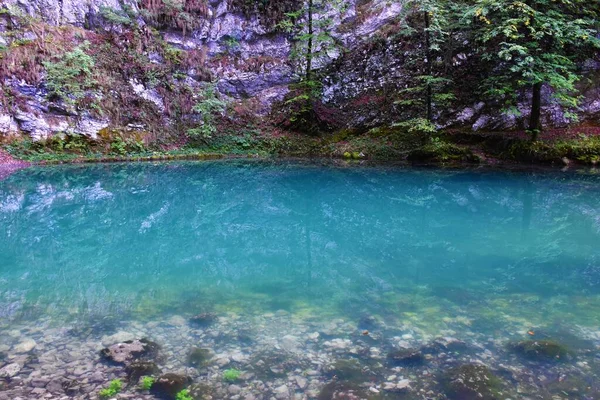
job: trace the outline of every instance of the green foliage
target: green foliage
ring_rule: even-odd
[[[579,139],[560,140],[553,142],[547,142],[537,141],[533,142],[527,141],[519,141],[512,144],[504,156],[518,161],[523,161],[549,163],[562,163],[561,159],[566,158],[584,164],[596,165],[600,163],[600,137],[596,136],[589,136],[581,135]]]
[[[190,391],[187,389],[185,389],[177,393],[176,398],[176,400],[194,400],[190,394]]]
[[[144,376],[143,378],[142,376],[140,387],[143,390],[150,390],[152,387],[156,379],[154,377],[148,376]]]
[[[226,103],[218,98],[215,86],[214,84],[210,84],[199,94],[197,103],[193,107],[193,112],[200,114],[200,125],[187,131],[188,136],[205,140],[211,138],[216,131],[215,119],[215,115],[224,111],[226,107]]]
[[[290,122],[301,127],[307,127],[314,120],[318,118],[314,111],[315,102],[320,99],[322,92],[322,78],[315,68],[315,61],[326,58],[330,52],[341,51],[341,46],[334,38],[331,31],[334,27],[332,13],[340,15],[344,12],[346,3],[340,0],[309,0],[301,7],[294,11],[286,13],[286,17],[276,27],[289,34],[293,45],[290,55],[290,59],[295,66],[296,73],[299,77],[299,82],[291,87],[292,95],[285,103],[290,107]]]
[[[51,96],[55,96],[70,103],[82,98],[85,96],[85,91],[93,88],[96,83],[93,77],[94,59],[85,52],[89,47],[89,42],[85,42],[71,51],[64,54],[57,62],[45,61],[43,63],[47,73],[47,87]]]
[[[393,126],[405,129],[408,133],[428,134],[429,135],[437,132],[437,128],[433,123],[428,120],[424,118],[415,118],[406,121],[394,124]]]
[[[102,398],[109,398],[115,396],[119,393],[121,392],[123,385],[122,381],[120,379],[116,379],[111,381],[108,387],[108,388],[103,389],[99,392],[99,396]]]
[[[413,48],[406,53],[404,63],[406,72],[409,76],[406,81],[406,87],[398,91],[396,103],[404,111],[417,118],[408,122],[424,120],[431,122],[435,111],[448,108],[455,99],[450,71],[451,67],[449,61],[455,51],[456,32],[455,25],[460,12],[453,3],[445,0],[411,0],[405,5],[406,19],[406,24],[400,32],[401,40],[410,42]],[[431,129],[423,129],[424,133]]]
[[[236,369],[228,369],[223,372],[223,379],[227,382],[233,382],[237,381],[240,377],[242,372]]]
[[[182,61],[185,55],[185,51],[169,45],[166,45],[164,49],[164,53],[166,60],[167,60],[172,64],[177,65],[181,64]]]
[[[118,136],[111,141],[110,145],[110,149],[111,153],[119,155],[126,155],[129,153],[141,153],[145,151],[145,147],[142,141],[131,138],[127,138],[123,139],[122,137]]]
[[[108,22],[112,24],[119,25],[129,26],[133,25],[133,19],[135,16],[133,12],[130,7],[127,7],[122,10],[115,9],[111,7],[108,7],[100,5],[99,9],[100,11],[100,15]]]
[[[597,25],[595,21],[599,13],[599,3],[585,0],[532,0],[525,2],[518,0],[478,0],[466,12],[465,19],[474,29],[476,44],[475,50],[484,62],[488,63],[489,76],[483,83],[486,94],[504,105],[505,110],[517,114],[516,105],[524,90],[533,90],[532,115],[539,111],[539,101],[541,85],[545,84],[552,88],[554,99],[567,110],[566,116],[574,117],[569,111],[576,108],[580,100],[574,84],[580,79],[581,73],[577,68],[577,62],[584,60],[594,51],[600,47],[600,42],[597,37]],[[530,129],[539,129],[539,122],[533,120],[530,124]]]

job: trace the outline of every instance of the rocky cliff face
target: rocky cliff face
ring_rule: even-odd
[[[274,27],[274,11],[248,8],[243,0],[190,1],[193,23],[175,20],[169,13],[152,14],[145,1],[119,0],[4,0],[0,17],[0,46],[12,52],[1,60],[1,79],[4,90],[0,103],[0,133],[21,132],[38,139],[65,132],[84,135],[94,138],[113,128],[136,131],[179,130],[189,122],[193,105],[208,81],[215,82],[219,92],[229,100],[231,118],[265,118],[277,111],[272,107],[283,100],[296,78],[290,58],[291,45],[289,36]],[[402,17],[402,1],[374,0],[350,0],[343,12],[330,15],[334,22],[332,34],[345,51],[331,52],[318,60],[316,67],[326,72],[323,101],[338,128],[348,127],[365,129],[393,122],[402,114],[393,103],[393,92],[403,85],[403,48],[392,35]],[[94,61],[95,85],[85,88],[87,101],[74,104],[51,95],[43,62],[58,62],[84,42]],[[492,116],[484,103],[477,101],[439,116],[438,123],[442,126],[460,125],[477,129],[518,127],[518,120],[507,116]],[[600,108],[597,87],[588,87],[584,111],[585,118],[597,118]],[[548,105],[545,118],[553,125],[565,124],[557,106]],[[282,0],[281,7],[287,2],[293,6],[294,1]]]

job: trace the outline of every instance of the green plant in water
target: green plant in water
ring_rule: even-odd
[[[194,400],[192,396],[191,398],[190,391],[187,389],[185,389],[177,393],[176,398],[176,400]]]
[[[103,389],[99,392],[99,396],[104,399],[112,397],[116,395],[121,392],[123,385],[122,381],[120,379],[116,379],[111,381],[108,387],[108,388]]]
[[[236,369],[228,369],[223,372],[223,379],[227,382],[233,382],[237,381],[240,377],[242,372]]]
[[[150,376],[144,376],[143,378],[142,376],[140,387],[143,390],[150,390],[153,385],[155,381],[155,378]]]

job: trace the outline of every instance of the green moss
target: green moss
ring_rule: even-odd
[[[175,399],[178,400],[194,400],[190,394],[190,391],[187,389],[181,390],[183,391],[178,392]]]
[[[108,387],[108,388],[103,389],[99,392],[99,396],[102,398],[109,398],[117,395],[117,394],[121,392],[123,385],[122,381],[120,379],[116,379],[111,381]]]
[[[223,372],[223,380],[227,382],[234,382],[240,379],[241,375],[241,371],[240,371],[236,369],[228,369]]]
[[[140,388],[143,390],[150,390],[155,381],[155,378],[149,376],[145,376],[141,378]]]

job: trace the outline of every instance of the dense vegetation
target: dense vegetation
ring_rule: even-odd
[[[135,8],[123,4],[121,9],[100,7],[100,14],[83,29],[71,26],[54,27],[21,13],[17,8],[4,6],[1,12],[12,41],[0,49],[0,74],[3,78],[0,103],[5,110],[28,109],[26,98],[14,88],[13,79],[46,88],[48,103],[69,115],[89,116],[110,122],[94,140],[66,133],[38,142],[9,140],[5,147],[16,156],[32,160],[136,155],[216,153],[291,154],[405,159],[476,160],[474,153],[485,152],[488,156],[519,159],[559,160],[564,157],[594,163],[598,160],[596,130],[592,127],[580,128],[577,121],[581,95],[580,86],[591,74],[585,62],[597,58],[600,4],[581,0],[406,0],[403,15],[357,49],[346,49],[338,34],[369,14],[369,2],[360,2],[354,22],[343,22],[348,3],[337,0],[233,1],[229,7],[248,18],[257,17],[270,33],[286,35],[292,46],[287,62],[295,75],[286,99],[275,105],[268,119],[257,114],[252,99],[224,97],[218,89],[213,67],[236,61],[252,71],[254,60],[240,59],[238,37],[224,38],[221,53],[208,55],[209,49],[192,49],[170,45],[163,37],[163,32],[176,31],[187,37],[203,27],[212,17],[206,0],[140,0]],[[402,71],[385,91],[376,91],[347,101],[343,106],[323,102],[324,86],[342,62],[353,62],[353,57],[386,47],[393,48],[402,63]],[[475,100],[483,102],[489,114],[510,115],[518,121],[516,131],[479,134],[464,139],[464,130],[453,116]],[[572,126],[558,134],[542,122],[542,103],[552,103]],[[355,113],[377,106],[387,119],[359,127],[348,122],[348,109]],[[131,90],[131,85],[143,87],[143,96]],[[524,134],[533,142],[544,139],[544,145],[529,143]],[[34,32],[25,39],[21,32]]]

